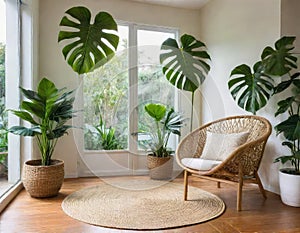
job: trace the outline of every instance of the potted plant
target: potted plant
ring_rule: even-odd
[[[267,47],[263,50],[260,61],[255,64],[252,73],[251,68],[244,64],[237,67],[231,72],[231,78],[228,83],[229,88],[234,99],[236,99],[240,107],[254,114],[260,109],[265,106],[270,97],[279,93],[284,92],[290,96],[283,99],[278,102],[278,110],[274,113],[276,117],[281,114],[288,117],[274,127],[278,135],[283,135],[284,139],[282,145],[288,147],[290,154],[277,157],[274,162],[282,162],[282,164],[288,164],[290,161],[290,166],[279,170],[279,182],[281,198],[285,204],[293,206],[300,207],[300,129],[300,72],[294,72],[297,68],[297,58],[293,52],[295,37],[283,37],[275,42],[275,48]],[[282,77],[282,81],[275,87],[273,78]]]
[[[144,145],[148,150],[147,161],[147,165],[150,170],[150,178],[155,179],[163,180],[164,179],[169,179],[172,177],[173,165],[173,151],[168,146],[168,142],[171,134],[180,135],[180,129],[183,125],[184,120],[182,116],[172,108],[168,110],[166,106],[162,104],[148,103],[144,108],[149,117],[153,120],[152,124],[148,125],[148,130],[140,133],[147,135],[150,139],[144,141]]]
[[[286,168],[279,169],[279,179],[280,193],[283,203],[291,206],[300,207],[300,77],[300,73],[293,71],[297,69],[297,58],[293,52],[294,47],[293,43],[297,37],[283,37],[275,43],[275,49],[269,47],[265,48],[262,54],[262,62],[264,66],[265,72],[273,76],[282,77],[282,81],[274,88],[274,95],[285,92],[285,97],[278,102],[278,108],[274,115],[277,116],[283,114],[286,118],[274,127],[278,135],[283,135],[284,139],[282,145],[288,148],[290,152],[288,155],[283,155],[275,159],[275,162],[280,162],[283,164],[290,164]],[[280,95],[281,98],[284,95]]]
[[[293,91],[291,92],[289,97],[278,102],[278,109],[275,115],[283,114],[284,113],[288,113],[286,119],[275,126],[276,134],[282,134],[284,138],[282,145],[288,147],[290,153],[286,155],[283,155],[275,159],[275,162],[280,162],[283,164],[288,164],[289,161],[292,167],[283,168],[279,170],[279,182],[281,198],[284,203],[291,206],[300,207],[300,129],[300,86],[299,88],[300,78],[299,80],[300,73],[296,73],[290,77],[289,75],[290,80],[284,81],[277,86],[275,90],[275,94],[280,93],[285,90],[288,90],[289,86],[293,86]]]
[[[43,78],[39,83],[36,91],[24,89],[20,87],[21,92],[26,99],[21,102],[20,110],[9,110],[15,115],[24,121],[30,123],[30,128],[22,125],[9,128],[8,131],[17,135],[35,137],[40,153],[41,159],[37,160],[30,160],[25,162],[22,175],[22,179],[24,187],[32,197],[49,197],[57,195],[63,182],[64,176],[64,162],[56,159],[52,159],[53,152],[57,143],[58,139],[65,135],[72,126],[67,124],[67,121],[74,117],[73,105],[74,99],[72,95],[73,91],[66,91],[65,88],[59,90],[55,85],[55,84],[46,78]]]

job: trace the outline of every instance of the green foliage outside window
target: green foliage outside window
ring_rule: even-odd
[[[0,44],[0,152],[7,152],[8,148],[7,125],[8,118],[7,120],[7,113],[5,110],[5,45],[1,43]],[[8,154],[0,154],[0,163],[5,163],[7,155]]]
[[[85,140],[85,148],[97,149],[108,150],[113,150],[122,149],[122,146],[115,134],[115,128],[106,126],[106,122],[104,122],[100,114],[100,119],[99,124],[94,127],[89,125],[86,125],[86,136],[90,138],[90,140]]]
[[[84,94],[84,120],[86,127],[84,138],[85,149],[90,150],[100,150],[104,149],[87,127],[92,127],[97,128],[101,120],[106,123],[106,128],[114,128],[115,130],[114,134],[118,141],[119,147],[113,149],[126,149],[128,145],[127,139],[128,131],[128,72],[127,68],[128,62],[126,52],[121,52],[110,61],[110,62],[86,75],[84,79],[84,86],[83,90]],[[123,41],[125,48],[127,43],[127,42]]]

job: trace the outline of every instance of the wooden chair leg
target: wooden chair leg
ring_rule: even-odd
[[[242,209],[242,195],[243,179],[243,173],[241,169],[239,171],[239,180],[238,184],[237,197],[237,211],[241,211]]]
[[[257,172],[256,171],[255,175],[257,183],[259,187],[261,193],[265,199],[267,198],[266,193],[264,189],[261,181],[259,176]]]
[[[188,200],[187,199],[188,189],[188,180],[189,172],[186,170],[184,170],[184,201]]]

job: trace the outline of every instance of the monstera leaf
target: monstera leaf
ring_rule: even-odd
[[[244,64],[236,67],[231,73],[231,77],[228,83],[229,90],[231,91],[231,94],[235,100],[237,100],[238,105],[245,110],[254,114],[260,109],[265,106],[272,93],[273,87],[272,79],[267,75],[263,73],[261,62],[257,62],[253,68],[253,74],[250,67]]]
[[[294,141],[299,140],[300,136],[300,116],[298,115],[291,115],[288,119],[275,126],[275,130],[277,131],[277,134],[283,133],[284,137],[289,140],[292,141]]]
[[[264,66],[265,72],[271,75],[276,75],[281,76],[288,73],[288,72],[294,68],[297,68],[297,57],[294,56],[290,51],[294,49],[293,42],[295,41],[296,37],[282,37],[282,38],[278,40],[275,44],[275,49],[274,49],[269,46],[264,49],[261,58]]]
[[[179,46],[176,40],[170,38],[164,41],[161,47],[160,62],[163,67],[163,72],[166,77],[169,81],[173,85],[180,89],[192,92],[196,90],[205,79],[205,75],[209,72],[210,68],[206,61],[210,59],[209,54],[204,50],[206,49],[205,44],[200,41],[195,39],[193,36],[185,34],[181,38],[181,45]]]
[[[86,8],[81,6],[79,7],[73,7],[65,12],[66,16],[63,17],[59,25],[68,29],[66,30],[60,30],[58,37],[58,42],[65,40],[71,41],[62,49],[64,57],[76,73],[80,74],[87,73],[93,69],[106,63],[111,58],[112,58],[119,42],[119,37],[114,33],[109,31],[117,31],[117,25],[112,16],[105,12],[99,12],[95,17],[94,24],[91,24],[91,12]]]

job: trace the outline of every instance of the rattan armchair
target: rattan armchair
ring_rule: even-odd
[[[177,162],[184,170],[184,200],[187,200],[188,192],[188,179],[190,175],[195,175],[201,178],[216,181],[220,189],[220,182],[230,183],[237,185],[237,209],[239,212],[242,208],[242,189],[244,180],[258,184],[260,191],[265,199],[267,197],[258,174],[258,171],[264,151],[267,140],[271,133],[271,126],[268,120],[262,117],[250,115],[246,115],[244,116],[237,116],[220,119],[204,125],[192,132],[184,138],[182,140],[178,146],[176,153],[176,158]],[[182,158],[201,158],[202,153],[206,140],[207,131],[222,134],[238,133],[248,131],[249,135],[246,142],[239,146],[222,161],[217,165],[209,170],[204,171],[192,169],[182,163]]]

